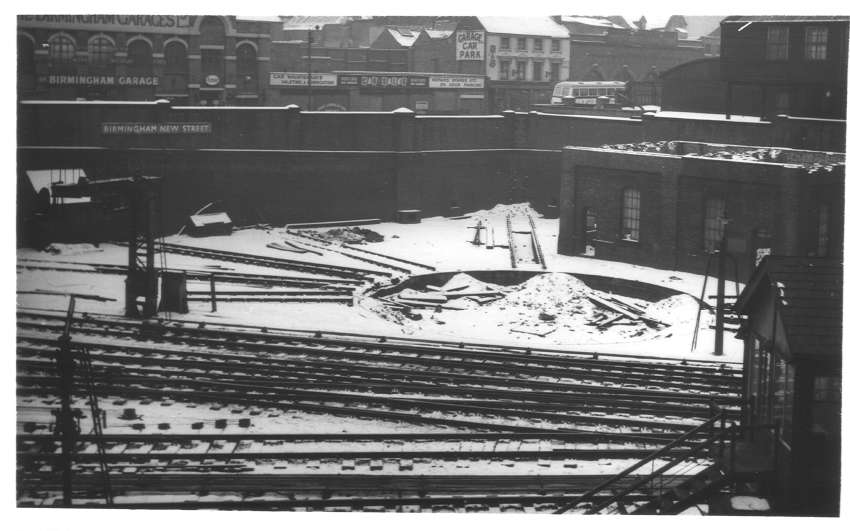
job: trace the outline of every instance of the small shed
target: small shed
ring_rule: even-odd
[[[840,434],[843,265],[839,259],[804,257],[766,256],[761,262],[738,299],[737,310],[747,320],[742,332],[745,341],[743,427],[748,428],[754,443],[765,454],[773,454],[773,493],[779,506],[789,513],[808,515],[838,515],[840,489]],[[764,426],[774,426],[773,430],[764,430]]]
[[[232,233],[233,223],[228,214],[224,212],[197,214],[190,216],[187,228],[187,233],[192,236],[198,237],[220,235],[229,235]]]

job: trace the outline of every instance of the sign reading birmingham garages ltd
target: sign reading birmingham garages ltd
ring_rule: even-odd
[[[194,26],[197,16],[175,15],[18,15],[18,24],[23,27],[66,28],[70,26],[76,29],[91,29],[99,31],[114,30],[126,31],[136,29],[148,32],[173,32],[177,30],[188,30]]]
[[[108,135],[160,135],[183,134],[208,134],[212,132],[212,127],[210,122],[165,122],[161,123],[139,122],[105,122],[101,124],[101,134]]]

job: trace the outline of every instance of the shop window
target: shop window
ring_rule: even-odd
[[[789,38],[789,28],[786,26],[768,26],[767,31],[767,37],[766,60],[788,60]]]
[[[510,38],[508,37],[501,37],[500,40],[500,50],[510,50]]]
[[[818,209],[817,249],[817,256],[827,256],[829,252],[829,225],[830,219],[829,205],[821,204]]]
[[[59,35],[52,37],[49,41],[49,57],[52,62],[60,64],[68,64],[72,63],[76,52],[76,47],[73,40],[69,36],[63,35]]]
[[[704,250],[710,253],[716,251],[722,238],[724,229],[723,218],[725,218],[725,201],[720,198],[709,198],[705,200],[704,215]]]
[[[560,81],[560,63],[551,63],[550,67],[551,71],[550,77],[551,81],[557,82]]]
[[[639,241],[640,231],[640,192],[632,188],[628,188],[623,191],[622,206],[622,240],[635,242]]]
[[[561,41],[558,39],[552,39],[551,42],[551,52],[554,53],[560,53],[561,49]]]
[[[827,51],[828,29],[826,26],[809,26],[805,28],[805,39],[804,56],[806,60],[825,60],[827,57]]]
[[[152,50],[150,45],[146,40],[138,39],[133,41],[128,45],[127,52],[127,59],[128,73],[132,75],[139,75],[152,74],[153,66]]]
[[[257,63],[256,50],[250,44],[244,43],[236,49],[236,65],[239,91],[256,93],[258,86]]]
[[[113,41],[104,35],[100,35],[91,39],[88,44],[88,55],[89,63],[96,67],[103,67],[112,66],[115,52],[115,47]]]
[[[543,39],[539,38],[534,38],[533,41],[534,51],[541,52],[543,51]]]
[[[543,63],[541,62],[533,62],[533,69],[532,73],[534,81],[542,81]]]
[[[518,37],[517,40],[518,50],[522,51],[526,51],[527,49],[527,39],[524,37]]]
[[[511,61],[500,61],[500,65],[499,80],[508,80],[509,78],[511,63]]]
[[[526,80],[526,73],[527,65],[526,61],[517,61],[517,68],[516,73],[517,71],[516,80]]]

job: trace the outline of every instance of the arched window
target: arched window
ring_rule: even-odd
[[[243,43],[236,49],[236,66],[239,89],[243,91],[256,92],[257,88],[257,58],[255,48],[247,43]]]
[[[223,21],[217,17],[204,17],[200,24],[200,45],[224,45],[225,37],[225,27]]]
[[[72,63],[76,52],[76,47],[74,42],[69,36],[60,34],[53,37],[49,40],[49,57],[52,62],[57,63],[63,63],[68,64]]]
[[[104,35],[100,35],[91,39],[88,44],[88,53],[89,63],[96,66],[105,66],[112,65],[115,52],[115,47],[112,41]]]
[[[127,50],[127,57],[128,73],[135,75],[149,74],[152,72],[153,64],[151,45],[146,41],[142,39],[136,39],[129,44]]]
[[[640,191],[632,188],[628,188],[623,191],[622,208],[622,239],[629,241],[639,242],[640,230]]]
[[[165,65],[165,73],[188,73],[188,65],[186,48],[184,44],[178,41],[172,41],[167,44],[164,51]]]
[[[718,198],[709,198],[705,200],[704,219],[704,250],[710,253],[716,250],[722,238],[724,228],[723,219],[725,216],[725,200]]]
[[[17,41],[18,53],[18,71],[20,75],[29,75],[34,74],[35,70],[34,43],[30,38],[24,35],[18,35]]]

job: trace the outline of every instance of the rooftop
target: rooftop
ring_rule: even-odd
[[[540,16],[536,17],[477,17],[488,33],[542,36],[564,38],[568,38],[570,35],[567,28],[557,23],[550,16]]]
[[[778,22],[791,23],[820,22],[842,21],[846,22],[850,21],[850,16],[825,16],[803,15],[790,16],[762,15],[750,15],[746,16],[730,16],[722,20],[721,24],[747,22],[763,22],[774,23]]]
[[[739,310],[747,314],[754,294],[766,281],[777,292],[779,316],[791,351],[791,356],[840,357],[842,338],[842,307],[843,267],[840,260],[827,258],[767,256],[763,259],[750,282],[740,296]]]
[[[635,143],[630,143],[606,145],[600,146],[604,149],[685,156],[690,155],[702,157],[754,162],[762,162],[791,165],[798,165],[805,168],[811,173],[819,170],[830,171],[837,166],[843,166],[845,162],[845,154],[831,152],[800,150],[783,148],[706,143],[681,141],[669,141],[664,140]]]

